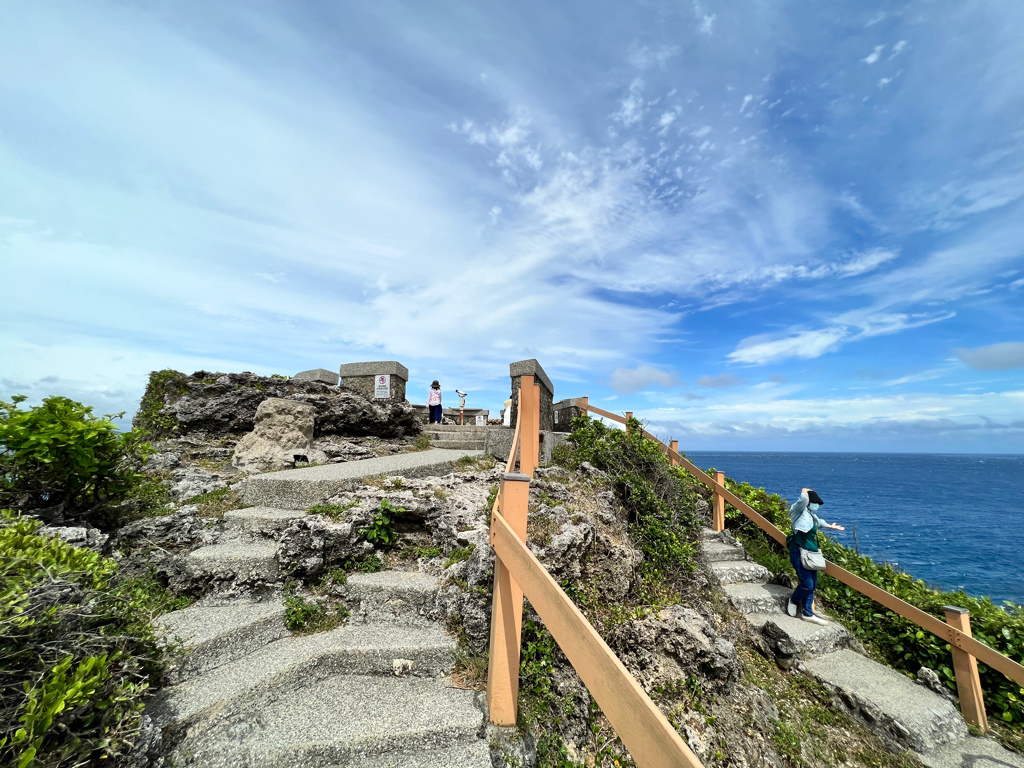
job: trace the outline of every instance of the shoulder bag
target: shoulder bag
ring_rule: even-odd
[[[807,570],[822,571],[826,569],[827,563],[824,557],[820,551],[814,551],[803,548],[800,548],[800,558],[802,566]]]

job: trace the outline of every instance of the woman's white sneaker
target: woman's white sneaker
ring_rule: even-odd
[[[797,617],[797,606],[791,601],[789,601],[786,608],[787,614],[791,617]]]
[[[802,614],[801,618],[805,621],[817,624],[817,625],[826,626],[830,624],[828,620],[816,615],[807,616]]]

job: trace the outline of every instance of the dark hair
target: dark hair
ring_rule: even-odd
[[[431,388],[440,388],[440,384],[439,384],[438,380],[434,380],[431,385]]]
[[[809,503],[813,503],[822,505],[825,503],[816,492],[812,490],[808,490],[808,495]]]

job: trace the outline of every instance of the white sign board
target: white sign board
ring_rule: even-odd
[[[484,414],[476,414],[476,426],[486,426],[486,419]]]
[[[375,393],[374,395],[376,399],[389,399],[391,395],[390,375],[382,375],[384,374],[375,376]]]

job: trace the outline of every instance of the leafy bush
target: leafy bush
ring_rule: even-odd
[[[134,426],[156,437],[167,437],[176,433],[179,425],[177,419],[172,415],[164,411],[165,402],[175,400],[188,392],[188,378],[185,374],[168,369],[151,373],[145,392],[141,400],[139,409],[133,420]]]
[[[75,766],[115,756],[126,749],[138,725],[145,692],[160,676],[162,654],[149,623],[155,615],[182,606],[153,577],[116,583],[117,563],[90,551],[36,535],[40,523],[8,510],[0,511],[0,764],[27,768],[31,766]]]
[[[382,499],[379,508],[375,513],[368,527],[360,530],[360,534],[369,543],[385,546],[390,546],[396,542],[397,535],[394,529],[394,523],[396,518],[405,511],[403,508],[395,507],[386,499]]]
[[[608,427],[584,415],[572,420],[572,432],[564,445],[571,446],[571,451],[560,451],[557,455],[563,466],[576,470],[584,461],[608,473],[618,497],[628,512],[631,532],[644,557],[640,575],[648,583],[675,584],[694,570],[696,563],[696,540],[700,524],[695,511],[697,492],[694,480],[678,467],[673,467],[654,442],[643,437],[640,421],[631,420],[629,433]]]
[[[943,606],[952,605],[970,610],[972,635],[978,640],[1020,663],[1024,663],[1024,609],[1020,606],[999,607],[986,597],[974,598],[962,591],[948,592],[931,589],[922,581],[888,564],[880,564],[824,535],[819,535],[821,548],[827,559],[922,610],[944,620]],[[956,689],[949,644],[835,579],[822,573],[816,593],[835,617],[893,667],[915,673],[922,665],[936,670],[953,693]],[[1018,728],[1024,727],[1024,690],[1001,673],[978,663],[987,711],[990,715]],[[737,510],[727,504],[726,513],[727,526],[736,530],[753,557],[771,570],[793,572],[785,547],[772,540]],[[788,506],[781,497],[727,479],[727,487],[785,532],[790,530]]]
[[[0,505],[20,509],[61,508],[66,516],[80,517],[101,528],[114,528],[141,507],[160,505],[166,497],[156,484],[148,483],[141,471],[142,463],[151,451],[138,430],[120,434],[111,420],[117,416],[95,417],[91,408],[64,397],[48,397],[38,406],[25,410],[19,408],[24,396],[15,396],[10,403],[0,401]]]

